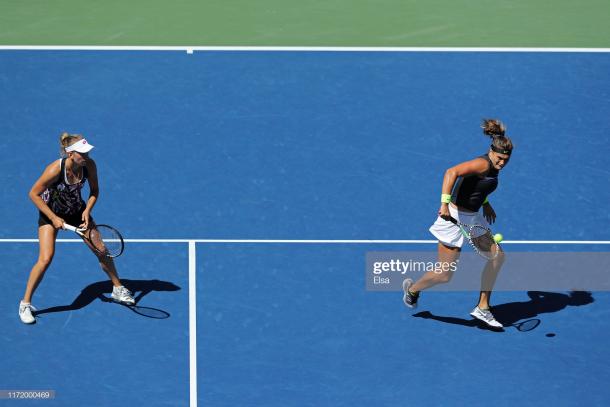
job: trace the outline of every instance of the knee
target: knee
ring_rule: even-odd
[[[101,266],[112,267],[114,263],[113,259],[103,254],[95,253],[96,256]]]
[[[443,272],[444,273],[440,273],[436,274],[435,272],[434,281],[437,284],[442,284],[447,283],[451,280],[452,276],[452,274],[451,273]]]
[[[506,258],[505,253],[501,250],[500,250],[497,255],[495,259],[493,261],[495,266],[498,267],[502,266]]]
[[[41,253],[39,256],[38,263],[42,266],[46,268],[47,267],[50,265],[53,259],[54,255],[54,253]]]

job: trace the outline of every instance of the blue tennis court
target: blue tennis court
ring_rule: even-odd
[[[55,400],[18,402],[61,406],[112,405],[121,397],[146,406],[313,405],[443,405],[449,398],[463,405],[499,404],[607,405],[610,397],[606,387],[610,296],[607,292],[512,291],[495,293],[492,300],[499,318],[510,324],[535,317],[541,324],[531,331],[490,332],[469,317],[477,292],[426,292],[415,314],[403,306],[400,292],[379,293],[365,290],[365,256],[369,251],[435,250],[435,244],[398,242],[433,239],[427,229],[435,219],[443,172],[450,166],[484,153],[489,146],[478,126],[482,117],[501,117],[517,147],[509,165],[502,171],[499,188],[491,197],[499,220],[493,227],[507,238],[506,251],[608,251],[608,216],[601,203],[610,199],[607,118],[610,114],[609,53],[482,52],[304,52],[4,51],[0,53],[0,120],[3,193],[0,255],[7,294],[1,302],[0,389],[53,389]],[[94,146],[101,191],[93,218],[117,226],[128,240],[125,254],[117,260],[118,271],[141,305],[164,311],[169,317],[148,318],[107,300],[112,289],[94,258],[82,244],[63,241],[32,303],[42,312],[34,327],[21,324],[16,310],[38,250],[35,239],[37,213],[26,194],[46,165],[58,158],[60,132],[82,132]],[[59,238],[74,239],[64,231]]]

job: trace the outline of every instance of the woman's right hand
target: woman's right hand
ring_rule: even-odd
[[[54,228],[59,229],[63,229],[65,221],[61,218],[57,216],[55,216],[52,220],[52,221]]]
[[[449,211],[449,207],[447,203],[442,203],[439,209],[438,214],[440,217],[446,220],[449,220],[451,216]]]

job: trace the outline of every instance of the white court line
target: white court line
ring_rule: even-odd
[[[125,239],[125,243],[188,243],[189,249],[189,341],[190,379],[189,383],[190,389],[190,407],[197,407],[197,342],[196,337],[197,333],[196,300],[196,243],[261,244],[437,244],[436,240],[305,240],[283,239]],[[504,241],[508,244],[610,244],[610,241]],[[37,243],[39,239],[0,239],[0,243]],[[82,243],[82,239],[57,239],[56,242],[67,243]]]
[[[197,358],[197,330],[196,301],[196,243],[221,243],[272,244],[276,243],[283,244],[437,244],[436,240],[297,240],[255,239],[124,239],[128,243],[188,243],[189,253],[189,335],[190,407],[197,407],[198,403]],[[508,244],[610,244],[610,241],[504,241]],[[37,243],[39,239],[0,239],[0,243]],[[57,239],[56,242],[75,243],[82,243],[81,239]]]
[[[2,45],[0,50],[65,51],[176,51],[190,53],[194,51],[202,52],[209,51],[272,52],[504,52],[535,53],[610,53],[610,48],[527,47],[366,47],[356,46],[352,47],[338,46],[211,46],[192,46],[188,45],[172,46],[98,46],[82,45],[60,46],[34,45]]]
[[[125,239],[125,243],[216,243],[239,244],[436,244],[437,240],[339,240],[335,239],[331,240],[310,240],[288,239]],[[501,244],[593,244],[610,245],[610,240],[509,240],[505,240]],[[39,239],[0,239],[0,243],[37,243]],[[57,239],[56,242],[67,243],[82,243],[81,239]]]
[[[196,311],[196,246],[195,242],[191,241],[189,243],[189,345],[190,353],[189,357],[190,361],[190,407],[197,407],[197,389],[198,385],[197,376],[197,331],[196,326],[197,322]]]
[[[444,52],[517,53],[609,53],[610,48],[538,48],[492,47],[263,47],[241,46],[177,46],[169,47],[147,46],[41,46],[37,45],[27,46],[17,46],[0,46],[0,51],[22,50],[29,51],[157,51],[186,52],[191,55],[194,51],[203,52],[235,51],[246,52]],[[196,325],[196,243],[202,243],[293,244],[436,244],[436,240],[280,240],[258,239],[125,239],[129,243],[188,243],[189,247],[189,336],[190,358],[190,407],[197,407],[197,362]],[[610,244],[610,241],[504,241],[503,244]],[[37,243],[39,239],[0,239],[0,243]],[[81,239],[56,239],[61,243],[80,243]]]

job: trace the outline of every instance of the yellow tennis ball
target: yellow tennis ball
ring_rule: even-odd
[[[495,242],[498,243],[502,241],[503,239],[503,235],[499,233],[498,233],[493,236]]]

